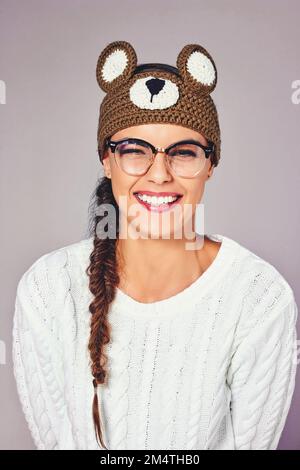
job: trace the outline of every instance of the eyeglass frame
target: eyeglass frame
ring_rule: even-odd
[[[117,141],[112,141],[109,136],[105,141],[104,149],[110,148],[110,149],[114,155],[115,161],[115,149],[120,143],[132,141],[132,143],[136,143],[145,144],[152,150],[152,157],[149,165],[147,169],[144,174],[131,176],[142,176],[147,173],[147,172],[152,165],[156,156],[159,152],[163,152],[168,156],[169,151],[174,147],[183,144],[193,144],[198,146],[204,150],[206,160],[215,150],[215,145],[212,141],[208,140],[208,146],[205,146],[199,142],[193,139],[187,139],[179,141],[175,143],[171,144],[165,148],[161,147],[156,147],[152,144],[144,139],[136,138],[124,138]],[[198,171],[191,177],[187,176],[180,176],[180,177],[189,179],[194,178],[203,170],[203,168]],[[169,170],[177,175],[175,171],[170,167],[169,163],[169,159],[167,157],[167,163]],[[116,161],[117,165],[119,166],[118,162]],[[129,174],[122,169],[125,173]]]

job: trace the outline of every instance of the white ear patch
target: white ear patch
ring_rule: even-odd
[[[208,57],[204,54],[199,51],[194,51],[190,56],[187,61],[187,66],[186,64],[187,69],[193,78],[198,82],[205,85],[211,85],[214,81],[216,76],[214,67],[212,63]]]
[[[107,82],[111,82],[123,73],[126,67],[128,60],[125,50],[117,49],[110,54],[107,58],[103,66],[102,73],[103,79]]]
[[[129,91],[130,100],[138,107],[144,109],[165,109],[175,104],[179,98],[179,91],[176,84],[170,80],[151,76],[138,79],[132,86]]]

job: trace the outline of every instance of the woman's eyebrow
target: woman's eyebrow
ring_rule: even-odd
[[[125,136],[127,137],[123,137],[118,139],[112,139],[115,140],[119,140],[130,139],[134,139],[145,140],[139,137],[129,136]]]
[[[138,140],[142,141],[146,143],[150,143],[150,142],[140,137],[134,137],[130,136],[132,137],[124,137],[120,139],[111,139],[114,140],[118,140],[116,141],[125,140]]]
[[[190,138],[191,139],[187,138],[186,139],[182,139],[171,144],[166,147],[167,148],[175,144],[183,142],[188,141],[192,143],[199,143],[203,145],[204,145],[206,144],[202,144],[199,140],[197,140]]]

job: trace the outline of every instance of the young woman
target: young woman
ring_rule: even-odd
[[[105,174],[96,188],[90,237],[43,255],[24,273],[18,285],[15,308],[13,353],[15,377],[22,406],[36,446],[40,449],[276,449],[288,414],[295,385],[296,363],[296,331],[297,307],[292,288],[275,267],[229,237],[220,234],[202,235],[195,231],[196,209],[202,198],[206,183],[220,159],[220,133],[217,111],[210,95],[216,85],[217,73],[213,59],[202,46],[194,44],[184,46],[177,59],[177,67],[156,63],[137,65],[134,48],[127,41],[114,41],[101,52],[97,65],[97,81],[106,95],[101,103],[98,133],[98,150]]]

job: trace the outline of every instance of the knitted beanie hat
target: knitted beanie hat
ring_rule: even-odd
[[[106,46],[102,51],[98,59],[96,70],[96,76],[99,86],[106,94],[102,101],[100,108],[97,137],[99,158],[102,163],[105,146],[105,139],[119,130],[136,125],[150,123],[171,123],[183,126],[199,132],[214,144],[214,152],[212,156],[212,162],[216,167],[220,158],[220,129],[216,107],[210,95],[217,83],[217,70],[211,55],[199,44],[188,44],[181,50],[177,57],[176,67],[167,64],[155,63],[149,63],[137,65],[137,55],[132,45],[126,41],[114,41]]]

